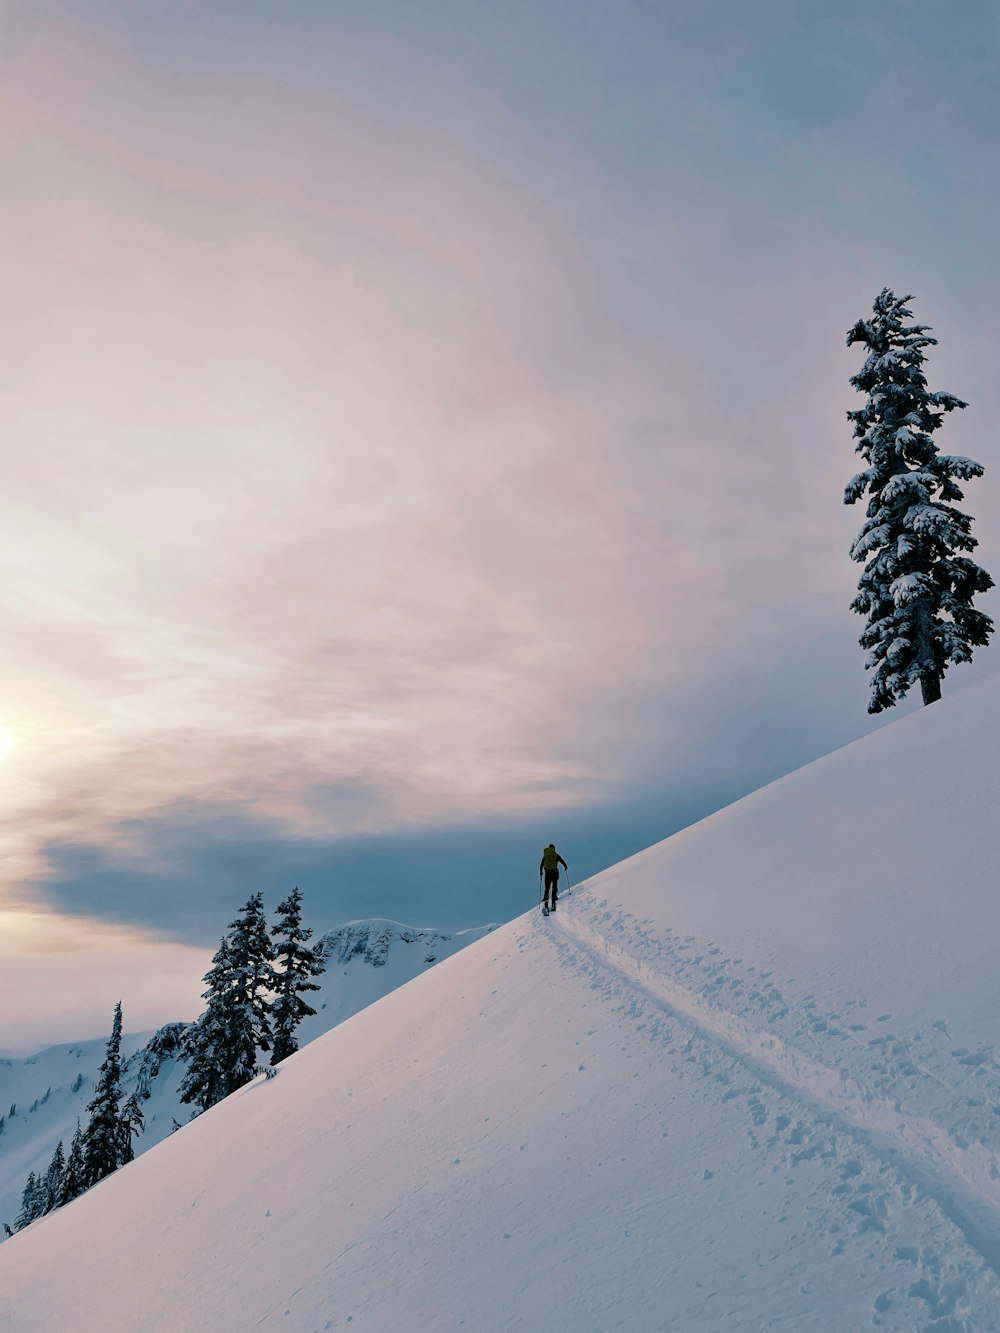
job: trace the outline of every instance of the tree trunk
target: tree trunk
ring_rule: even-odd
[[[921,667],[920,679],[924,706],[939,700],[941,696],[941,677],[934,665],[934,654],[932,632],[932,611],[927,601],[923,599],[918,603],[916,616],[917,659]]]

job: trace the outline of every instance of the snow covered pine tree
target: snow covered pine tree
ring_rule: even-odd
[[[90,1120],[83,1134],[82,1146],[84,1187],[88,1188],[115,1171],[131,1156],[131,1127],[122,1120],[120,1105],[122,1095],[121,1078],[121,1060],[122,1016],[121,1001],[115,1007],[112,1033],[107,1043],[105,1059],[100,1068],[93,1099],[86,1108],[90,1115]]]
[[[212,960],[212,966],[203,978],[208,988],[202,995],[208,1006],[195,1023],[188,1028],[183,1038],[182,1055],[188,1065],[179,1089],[181,1103],[195,1102],[204,1111],[228,1095],[230,1081],[227,1066],[228,1023],[232,988],[228,937],[224,937]]]
[[[121,1068],[120,1053],[122,1030],[122,1014],[120,1001],[115,1008],[112,1031],[106,1047],[105,1058],[100,1068],[93,1098],[87,1107],[90,1119],[83,1135],[83,1175],[87,1188],[116,1170],[119,1163],[120,1138],[118,1112],[121,1093]]]
[[[142,1133],[145,1122],[144,1115],[140,1107],[137,1095],[134,1091],[126,1101],[120,1112],[120,1120],[122,1136],[122,1165],[126,1164],[134,1160],[134,1153],[133,1138],[137,1138]]]
[[[32,1170],[27,1179],[22,1194],[21,1208],[14,1221],[13,1227],[14,1231],[21,1231],[45,1212],[44,1201],[45,1197],[44,1184]]]
[[[278,919],[271,932],[275,942],[275,961],[280,965],[276,968],[274,987],[276,995],[272,1008],[274,1043],[271,1060],[272,1067],[299,1049],[295,1032],[302,1019],[317,1012],[303,999],[303,993],[318,990],[319,986],[309,978],[322,974],[325,964],[316,951],[306,944],[314,932],[301,924],[301,891],[296,887],[289,896],[277,909]]]
[[[45,1206],[44,1211],[48,1213],[58,1206],[58,1200],[59,1192],[66,1166],[63,1143],[61,1139],[55,1149],[44,1179],[45,1197]]]
[[[229,925],[229,933],[221,942],[209,972],[205,976],[207,1009],[185,1034],[184,1049],[189,1067],[180,1088],[180,1100],[185,1103],[196,1102],[203,1111],[251,1081],[257,1072],[257,1050],[270,1051],[272,1038],[268,997],[274,988],[273,954],[260,892],[249,898],[240,916]]]
[[[83,1143],[83,1133],[78,1120],[61,1178],[56,1199],[56,1207],[60,1207],[82,1193],[86,1187],[84,1172]]]
[[[850,413],[858,452],[870,466],[853,478],[845,490],[845,504],[853,504],[868,490],[867,520],[851,548],[852,559],[865,565],[851,609],[869,617],[859,642],[867,651],[865,667],[873,672],[868,712],[877,713],[896,704],[919,679],[925,705],[940,699],[942,677],[949,665],[971,660],[973,646],[985,646],[994,627],[991,618],[972,607],[973,596],[994,586],[989,574],[961,552],[973,550],[978,543],[971,535],[971,518],[952,507],[964,495],[955,480],[982,476],[983,466],[967,458],[941,455],[931,437],[950,411],[968,406],[949,392],[929,392],[922,368],[925,347],[937,344],[925,326],[903,324],[913,316],[906,302],[885,288],[875,301],[871,320],[859,320],[847,335],[847,344],[864,343],[869,353],[861,372],[849,382],[868,397],[865,406]]]

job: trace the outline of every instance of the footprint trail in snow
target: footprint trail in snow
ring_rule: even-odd
[[[703,941],[658,930],[615,905],[580,892],[539,933],[540,947],[554,949],[562,966],[584,977],[612,1008],[624,1014],[680,1079],[701,1079],[706,1095],[741,1115],[755,1151],[771,1171],[783,1173],[789,1195],[802,1188],[810,1191],[807,1231],[828,1237],[831,1257],[861,1245],[870,1252],[879,1289],[872,1299],[871,1326],[925,1333],[969,1333],[1000,1328],[1000,1067],[991,1049],[967,1050],[954,1044],[944,1019],[915,1031],[903,1031],[888,1013],[871,1014],[863,995],[829,1011],[809,992],[797,996],[791,984]]]

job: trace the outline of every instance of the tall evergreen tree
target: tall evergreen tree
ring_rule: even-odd
[[[991,577],[965,554],[978,544],[971,534],[972,519],[952,506],[964,496],[956,482],[983,475],[983,467],[970,459],[940,454],[931,437],[950,412],[968,405],[948,392],[929,392],[922,368],[925,348],[936,344],[925,326],[904,324],[912,316],[907,301],[885,288],[875,301],[871,320],[859,320],[847,335],[848,347],[859,341],[869,350],[865,365],[850,383],[868,398],[863,407],[850,413],[857,451],[869,466],[846,486],[845,503],[852,504],[869,492],[866,522],[851,548],[852,559],[865,565],[851,609],[869,618],[859,641],[867,651],[865,667],[873,672],[869,709],[874,714],[894,705],[919,680],[925,705],[940,698],[942,677],[950,665],[971,659],[973,646],[985,646],[994,627],[990,618],[973,607],[973,596],[994,586]]]
[[[270,1050],[272,1036],[268,1000],[274,984],[273,955],[260,893],[252,895],[222,941],[205,979],[207,1009],[186,1034],[184,1047],[189,1069],[180,1087],[181,1100],[207,1109],[251,1080],[257,1071],[258,1050]]]
[[[306,992],[319,990],[319,986],[309,978],[321,975],[325,963],[307,943],[313,933],[311,928],[303,927],[301,921],[302,892],[296,887],[289,896],[277,909],[278,918],[272,932],[275,942],[275,960],[277,964],[274,986],[275,994],[272,1010],[274,1041],[271,1064],[276,1065],[299,1048],[295,1033],[303,1018],[317,1013],[302,997]]]
[[[122,1031],[122,1009],[119,1001],[115,1009],[112,1032],[107,1044],[105,1058],[100,1068],[93,1098],[86,1108],[90,1115],[90,1120],[83,1135],[83,1176],[85,1189],[114,1172],[123,1162],[122,1148],[123,1134],[120,1107],[122,1093],[120,1052]]]
[[[60,1207],[75,1198],[86,1189],[84,1170],[83,1141],[83,1133],[78,1119],[61,1179],[56,1199],[56,1206]]]

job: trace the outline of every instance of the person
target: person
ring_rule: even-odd
[[[556,910],[560,865],[568,871],[567,863],[558,853],[554,844],[550,843],[543,851],[539,867],[540,877],[544,871],[544,890],[543,911]]]

